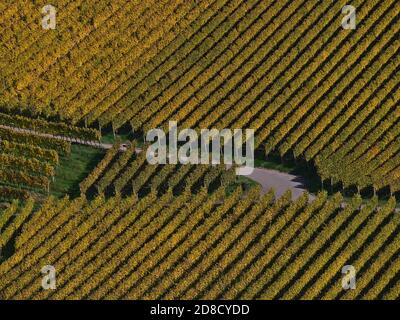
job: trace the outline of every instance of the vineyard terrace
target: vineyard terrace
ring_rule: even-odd
[[[244,142],[243,129],[236,129],[232,130],[228,129],[219,130],[215,129],[200,129],[200,138],[197,131],[193,129],[185,129],[178,131],[177,121],[169,121],[168,134],[161,129],[152,129],[148,131],[145,138],[147,142],[153,142],[146,151],[146,155],[148,163],[153,165],[160,164],[211,164],[216,165],[221,163],[221,153],[223,156],[223,164],[230,166],[235,165],[239,166],[236,170],[236,175],[251,175],[254,169],[254,130],[250,129],[245,129],[246,137]],[[245,144],[245,154],[243,157],[243,147]],[[221,146],[221,139],[223,143]]]

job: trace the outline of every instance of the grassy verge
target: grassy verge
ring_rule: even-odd
[[[262,168],[280,171],[281,172],[289,173],[293,172],[296,168],[296,167],[291,165],[285,164],[283,164],[279,162],[268,159],[257,158],[254,162],[256,168]]]
[[[253,187],[258,185],[260,184],[244,176],[237,176],[237,177],[234,182],[228,185],[226,190],[226,194],[227,196],[233,193],[236,188],[240,186],[242,187],[244,191],[248,191],[249,190]]]
[[[61,157],[59,166],[57,167],[55,181],[51,184],[50,193],[57,197],[63,197],[66,193],[73,197],[79,196],[79,183],[90,173],[105,154],[104,150],[82,145],[72,145],[71,155]]]
[[[115,142],[118,138],[123,142],[129,141],[133,139],[132,138],[130,134],[116,134],[114,138],[114,136],[112,132],[111,133],[107,133],[107,134],[102,136],[101,141],[103,143],[112,144],[116,143]]]

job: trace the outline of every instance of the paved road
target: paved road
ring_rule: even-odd
[[[289,189],[291,190],[293,199],[297,199],[302,194],[306,191],[302,177],[289,174],[274,170],[259,168],[255,168],[252,174],[247,177],[261,185],[263,194],[273,188],[277,197],[281,196]],[[25,129],[2,125],[0,127],[18,132],[23,132],[39,136],[52,138],[77,144],[86,145],[107,150],[112,148],[113,144],[102,143],[95,141],[89,141],[67,137],[43,133],[28,129]],[[124,152],[128,149],[125,144],[121,144],[120,151]],[[139,153],[143,150],[137,148],[136,152]],[[316,198],[312,195],[310,195],[310,200]]]
[[[247,177],[254,181],[258,183],[262,186],[262,193],[264,194],[272,188],[275,190],[276,197],[281,197],[289,188],[292,192],[292,197],[294,200],[300,197],[306,190],[304,183],[304,179],[302,177],[274,170],[262,168],[255,168],[252,174]],[[312,200],[316,197],[314,195],[310,195],[310,200]]]

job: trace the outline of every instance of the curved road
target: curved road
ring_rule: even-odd
[[[247,177],[261,185],[263,194],[272,188],[274,189],[277,197],[282,196],[289,188],[292,192],[292,197],[294,200],[300,197],[306,190],[303,177],[302,177],[274,170],[262,168],[255,168],[252,174]],[[310,201],[314,199],[315,195],[309,194]]]
[[[302,195],[306,191],[307,191],[304,185],[304,181],[302,177],[293,175],[275,170],[260,168],[255,168],[252,174],[246,177],[258,183],[262,186],[262,193],[264,194],[272,188],[275,190],[276,197],[281,197],[289,188],[292,192],[292,198],[296,199]],[[70,142],[72,143],[90,146],[107,150],[112,148],[112,144],[103,143],[96,141],[89,141],[73,138],[42,133],[29,129],[18,128],[4,125],[0,125],[0,128],[8,129],[13,131],[27,133],[38,136],[47,137]],[[126,145],[122,144],[120,148],[122,152],[126,151]],[[310,201],[316,197],[310,194]],[[136,152],[139,153],[143,150],[137,148]]]

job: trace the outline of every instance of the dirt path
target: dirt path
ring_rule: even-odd
[[[111,149],[113,145],[112,144],[102,143],[98,141],[91,141],[74,138],[68,137],[49,134],[38,132],[30,129],[18,128],[9,126],[1,125],[0,124],[0,128],[2,128],[10,130],[17,132],[27,133],[32,135],[60,140],[78,144],[83,145],[85,145],[106,150]],[[120,149],[122,151],[126,151],[126,146],[122,145]]]
[[[281,196],[289,189],[291,190],[293,199],[297,199],[299,197],[306,191],[307,191],[304,185],[304,181],[302,177],[289,174],[274,170],[259,168],[255,168],[252,174],[248,178],[258,183],[262,186],[262,193],[264,194],[273,188],[277,197]],[[112,144],[102,143],[98,141],[90,141],[68,137],[42,133],[29,129],[18,128],[4,125],[0,125],[0,128],[12,130],[18,132],[28,133],[33,135],[61,140],[76,144],[85,145],[106,150],[111,149],[113,145]],[[123,152],[127,150],[127,144],[122,144],[119,150]],[[316,197],[310,194],[310,201]],[[137,148],[136,152],[139,153],[143,150]]]

